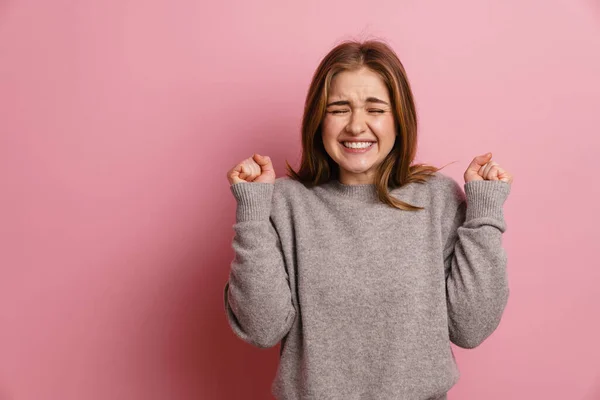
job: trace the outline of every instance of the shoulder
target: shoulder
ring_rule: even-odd
[[[281,190],[301,190],[301,187],[302,188],[306,189],[304,185],[300,182],[287,176],[283,176],[275,179],[275,188]]]
[[[290,195],[299,194],[310,191],[302,183],[291,178],[286,176],[276,178],[274,185],[274,194],[277,196],[281,196],[285,197]]]
[[[431,179],[431,187],[432,205],[439,220],[442,228],[442,237],[447,238],[453,228],[462,224],[466,210],[466,196],[462,186],[458,182],[457,180],[446,174],[437,171]]]
[[[456,206],[466,200],[466,196],[463,187],[452,177],[437,170],[428,180],[428,185],[430,188],[430,193],[431,197],[444,205]]]
[[[271,217],[280,234],[285,235],[290,232],[291,227],[296,219],[294,215],[299,212],[298,206],[302,204],[304,200],[309,193],[310,189],[307,189],[302,183],[286,176],[276,178],[274,184],[271,208]]]
[[[295,199],[299,199],[304,198],[309,193],[310,189],[306,188],[302,183],[286,176],[276,178],[273,190],[273,205],[278,208],[284,208],[288,209],[291,208],[291,204],[295,202]]]

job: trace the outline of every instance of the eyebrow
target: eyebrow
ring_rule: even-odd
[[[389,105],[388,103],[383,100],[380,99],[375,97],[367,97],[366,102],[383,104],[385,105]],[[350,105],[350,102],[346,100],[341,100],[339,101],[332,102],[328,104],[327,103],[327,107],[332,106]]]

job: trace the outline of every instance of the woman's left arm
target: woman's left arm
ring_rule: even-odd
[[[452,342],[461,348],[473,348],[481,344],[498,326],[509,296],[509,292],[506,269],[507,263],[506,253],[502,246],[502,235],[506,230],[506,224],[503,213],[503,205],[510,191],[512,176],[491,161],[484,163],[489,157],[481,156],[475,158],[465,174],[465,195],[460,191],[457,182],[453,195],[457,205],[448,237],[444,250],[449,334]]]

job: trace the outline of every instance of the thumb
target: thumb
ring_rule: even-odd
[[[472,170],[479,171],[480,167],[484,165],[490,161],[492,156],[491,152],[475,157],[470,164],[469,163],[468,169]]]
[[[263,171],[269,170],[273,169],[270,157],[266,156],[263,156],[257,153],[254,154],[254,159],[259,165]]]

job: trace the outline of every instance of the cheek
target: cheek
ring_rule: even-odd
[[[395,130],[395,125],[393,117],[388,118],[380,118],[371,122],[371,128],[377,135],[381,141],[390,141],[393,143],[395,140],[396,133]]]
[[[326,141],[337,140],[338,132],[336,128],[336,124],[329,119],[325,118],[321,126],[321,133],[322,131],[323,140]]]
[[[386,117],[378,118],[374,119],[371,123],[372,127],[381,131],[386,131],[393,130],[394,128],[394,120],[392,116],[391,115]]]

